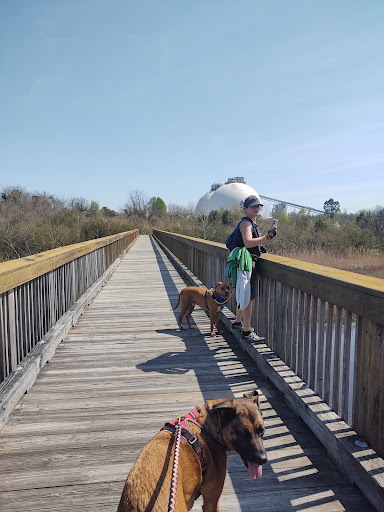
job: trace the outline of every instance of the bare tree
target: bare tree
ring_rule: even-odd
[[[209,236],[211,224],[207,215],[199,215],[196,220],[196,226],[199,232],[200,232],[203,239],[209,239]]]
[[[123,208],[125,214],[129,216],[134,215],[141,217],[148,217],[149,205],[150,201],[143,191],[137,189],[130,192],[128,201],[125,204]]]

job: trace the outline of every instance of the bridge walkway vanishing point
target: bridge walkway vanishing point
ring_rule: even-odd
[[[325,449],[304,423],[293,414],[278,391],[258,370],[254,361],[243,351],[230,333],[212,338],[209,334],[209,320],[205,312],[197,307],[193,315],[196,329],[177,329],[176,312],[170,310],[185,283],[157,244],[147,236],[140,236],[110,279],[59,346],[53,358],[41,371],[34,385],[20,401],[0,435],[0,511],[9,512],[116,511],[125,479],[141,448],[165,423],[180,413],[188,412],[195,405],[213,398],[238,397],[257,386],[261,394],[261,404],[266,426],[265,444],[269,458],[260,480],[252,481],[238,454],[229,453],[228,473],[220,505],[220,511],[280,511],[350,511],[369,512],[374,510],[359,490],[348,483],[328,457]],[[198,498],[192,510],[201,510],[202,498]]]

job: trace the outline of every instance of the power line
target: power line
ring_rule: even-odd
[[[325,214],[325,212],[311,207],[296,204],[285,201],[280,200],[261,195],[260,196],[259,194],[260,198],[271,201],[275,203],[278,203],[293,207],[304,209],[310,212],[310,211],[322,214]]]

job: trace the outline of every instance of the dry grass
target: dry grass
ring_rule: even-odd
[[[296,259],[327,266],[379,278],[384,279],[384,255],[382,252],[350,250],[343,253],[327,252],[316,250],[310,251],[306,249],[301,251],[291,251],[283,255],[289,257]]]

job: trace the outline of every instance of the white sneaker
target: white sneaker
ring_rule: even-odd
[[[231,330],[238,331],[242,332],[244,330],[244,326],[242,321],[239,323],[232,323],[231,326]],[[253,333],[254,329],[252,326],[250,329],[251,333],[252,331]]]
[[[265,341],[265,337],[258,336],[254,331],[255,330],[252,330],[248,333],[250,334],[245,335],[242,331],[241,335],[241,339],[248,342],[258,342]]]

